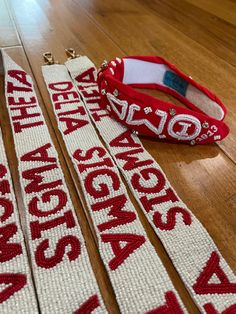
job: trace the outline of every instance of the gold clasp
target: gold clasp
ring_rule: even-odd
[[[67,48],[69,49],[65,49],[65,51],[67,55],[68,59],[67,60],[75,59],[76,58],[81,56],[78,54],[77,55],[75,49],[71,48]]]
[[[44,60],[45,64],[45,65],[49,65],[58,64],[58,61],[55,61],[55,60],[51,52],[45,52],[43,55]]]

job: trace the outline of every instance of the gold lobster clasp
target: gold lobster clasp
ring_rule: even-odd
[[[51,52],[45,52],[43,55],[44,60],[45,64],[45,65],[49,65],[58,64],[58,61],[55,61],[54,57]]]
[[[68,60],[74,59],[78,57],[80,57],[80,56],[78,53],[77,55],[75,49],[71,48],[67,48],[69,49],[65,49],[66,54],[68,58]]]

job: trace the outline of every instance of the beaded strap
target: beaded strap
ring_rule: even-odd
[[[24,203],[28,237],[35,281],[41,312],[46,314],[65,313],[106,313],[99,289],[90,264],[84,241],[75,213],[65,181],[56,150],[51,139],[46,123],[36,97],[31,77],[2,51],[5,73],[5,91],[7,102],[7,108],[9,113],[18,163],[18,167]],[[28,304],[33,314],[33,297]]]
[[[19,313],[23,314],[38,313],[37,304],[30,271],[23,235],[20,224],[10,173],[3,143],[1,129],[0,132],[0,314]]]
[[[59,129],[77,173],[85,196],[90,215],[93,221],[99,244],[99,251],[106,268],[114,290],[121,313],[185,313],[184,307],[165,269],[148,238],[138,218],[133,205],[129,198],[125,187],[120,177],[119,172],[112,159],[100,141],[82,102],[64,65],[49,65],[42,68],[43,74],[52,102]]]
[[[93,63],[86,57],[80,57],[66,62],[67,67],[96,127],[107,146],[112,156],[122,173],[140,206],[156,233],[159,237],[176,268],[198,307],[203,313],[212,314],[222,313],[227,314],[236,313],[236,277],[220,253],[209,234],[199,221],[176,194],[158,163],[152,157],[143,147],[139,138],[124,126],[111,118],[109,112],[100,107],[100,100],[96,80],[96,69]]]

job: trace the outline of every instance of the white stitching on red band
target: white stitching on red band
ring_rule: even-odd
[[[99,250],[112,284],[121,313],[158,313],[164,311],[180,314],[185,312],[184,307],[165,269],[148,238],[135,212],[134,207],[129,198],[125,187],[120,177],[119,172],[112,159],[100,141],[82,102],[64,65],[51,65],[42,67],[43,74],[52,102],[59,129],[76,170],[84,192],[90,215],[93,221],[99,244]]]
[[[29,75],[2,51],[5,73],[5,90],[8,112],[10,117],[16,153],[18,160],[18,167],[24,203],[28,237],[35,281],[41,312],[46,314],[53,313],[85,313],[84,309],[88,309],[87,313],[106,313],[99,289],[90,264],[84,241],[70,197],[60,165],[57,153],[52,141],[34,90],[32,80]],[[29,301],[32,313],[34,303]]]
[[[124,57],[119,62],[115,59],[108,63],[104,63],[98,76],[98,82],[101,94],[101,104],[105,109],[110,102],[112,116],[127,127],[139,132],[139,134],[145,135],[177,142],[207,144],[222,139],[228,135],[229,128],[223,121],[226,113],[226,109],[220,100],[208,90],[180,71],[173,65],[162,58],[156,57]],[[144,88],[156,88],[172,95],[180,100],[191,109],[179,107],[175,105],[155,98],[135,90],[131,87]],[[163,112],[163,120],[155,114],[158,111]],[[214,132],[211,131],[214,125]]]
[[[99,97],[90,97],[98,91],[96,80],[96,70],[94,64],[83,57],[68,61],[66,64],[71,75],[101,136],[104,140],[115,161],[121,170],[127,182],[153,228],[161,240],[181,277],[200,310],[207,314],[218,313],[230,314],[236,312],[236,277],[222,256],[208,233],[198,220],[176,194],[159,165],[143,147],[138,137],[125,127],[110,117],[108,112],[104,111],[99,104]],[[86,75],[89,71],[90,75],[90,83]]]

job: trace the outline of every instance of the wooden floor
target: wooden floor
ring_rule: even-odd
[[[74,204],[78,210],[78,215],[82,230],[88,244],[90,256],[101,290],[110,313],[119,313],[109,281],[96,249],[96,240],[85,215],[86,208],[75,173],[56,125],[56,123],[41,73],[42,55],[45,51],[52,51],[58,61],[64,62],[66,58],[64,48],[74,47],[78,53],[87,55],[99,66],[103,60],[125,55],[160,55],[166,58],[186,73],[218,95],[226,105],[228,109],[226,120],[231,129],[230,135],[218,145],[200,146],[191,147],[186,145],[179,145],[143,140],[143,144],[160,164],[180,196],[207,229],[230,266],[236,271],[236,101],[236,2],[232,0],[81,0],[0,0],[0,47],[5,47],[10,56],[19,64],[32,73],[38,88],[39,99],[49,126],[52,137],[57,148]],[[190,314],[199,313],[158,239],[143,216],[139,207],[135,204],[141,220],[151,240],[168,271]],[[4,138],[20,211],[23,214],[23,209],[12,137],[6,112],[2,104],[0,118],[2,123]],[[1,76],[0,95],[3,104],[3,80]],[[155,93],[163,99],[170,99],[170,97]]]

